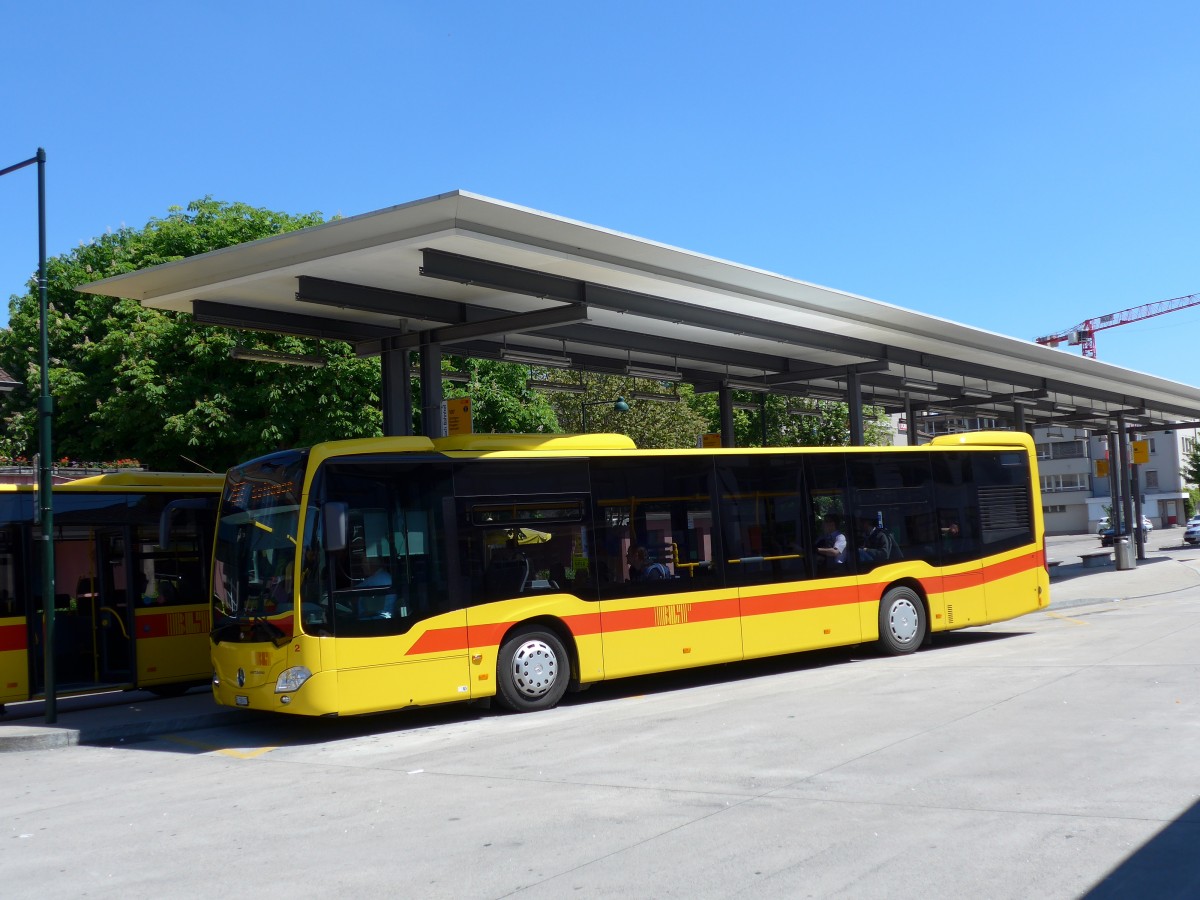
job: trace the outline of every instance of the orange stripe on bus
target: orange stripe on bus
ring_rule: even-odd
[[[756,596],[743,597],[743,615],[759,615],[854,604],[859,602],[859,589],[853,585],[844,587],[829,588]]]
[[[12,625],[0,626],[0,652],[9,651],[21,651],[27,649],[27,631],[25,623]]]
[[[453,651],[464,651],[468,645],[466,627],[454,627],[431,629],[422,634],[405,655],[413,655],[433,653],[443,653]]]
[[[733,619],[742,616],[789,612],[860,603],[864,593],[881,583],[820,588],[697,602],[688,602],[686,594],[663,595],[652,599],[665,601],[639,608],[589,613],[561,617],[574,636],[654,628],[664,624],[659,608],[688,606],[686,617],[688,623]],[[515,623],[501,622],[452,628],[430,629],[418,638],[405,655],[462,651],[469,647],[497,647],[503,636]],[[1040,550],[977,570],[942,576],[942,592],[949,592],[978,587],[988,582],[1023,573],[1042,565],[1043,554]],[[923,579],[922,585],[928,593],[937,593],[934,579]]]

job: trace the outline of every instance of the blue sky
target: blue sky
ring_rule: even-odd
[[[286,211],[350,215],[461,188],[1023,338],[1060,330],[1089,317],[1200,290],[1197,239],[1200,234],[1200,6],[1190,1],[1134,4],[1098,2],[592,3],[74,3],[46,0],[5,9],[3,88],[0,92],[0,168],[48,149],[49,252],[56,254],[109,229],[138,225],[203,195]],[[1200,307],[1099,333],[1100,359],[1190,383]],[[18,293],[36,266],[36,177],[30,169],[0,178],[0,295]]]

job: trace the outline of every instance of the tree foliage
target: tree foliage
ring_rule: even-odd
[[[1200,485],[1200,442],[1197,442],[1188,453],[1184,456],[1184,466],[1181,473],[1185,481],[1189,484]]]
[[[280,447],[306,445],[324,439],[373,435],[381,432],[378,361],[357,359],[348,344],[239,332],[196,324],[190,316],[144,308],[134,300],[94,296],[73,290],[81,284],[239,243],[323,223],[321,214],[291,215],[205,198],[151,220],[146,226],[109,233],[48,261],[50,380],[54,401],[54,456],[59,459],[97,461],[131,457],[158,469],[188,468],[188,459],[215,470]],[[0,365],[25,385],[5,398],[0,408],[5,427],[0,440],[0,455],[31,455],[37,444],[35,407],[40,375],[38,364],[39,329],[36,284],[31,281],[25,294],[10,298],[10,329],[0,333]],[[322,355],[328,364],[320,369],[230,360],[228,351],[236,345]]]
[[[543,394],[527,387],[528,371],[523,365],[487,360],[450,357],[443,360],[443,370],[469,373],[469,382],[444,384],[444,393],[447,398],[469,396],[471,400],[473,430],[478,433],[523,433],[556,432],[559,428],[554,409]],[[414,408],[419,402],[419,396],[414,396]]]
[[[735,403],[757,407],[753,409],[734,409],[735,445],[742,447],[842,446],[849,445],[849,409],[846,403],[792,398],[780,395],[734,391]],[[864,444],[880,445],[892,443],[890,425],[883,411],[873,407],[864,407]],[[720,413],[716,393],[697,396],[693,404],[706,421],[706,430],[715,433],[720,431]]]
[[[656,381],[611,375],[587,373],[580,376],[561,372],[541,372],[538,376],[550,380],[585,385],[586,392],[581,394],[551,392],[550,399],[565,432],[616,433],[628,435],[638,447],[652,449],[695,447],[698,437],[704,430],[704,421],[691,407],[689,402],[693,396],[690,386],[682,385],[675,389]],[[634,391],[680,399],[662,401],[634,398]],[[628,410],[620,411],[616,407],[617,398],[625,400]]]

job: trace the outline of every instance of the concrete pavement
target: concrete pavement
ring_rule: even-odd
[[[199,687],[178,698],[160,698],[141,690],[59,698],[57,724],[45,726],[43,701],[9,704],[0,718],[0,752],[25,751],[75,745],[109,743],[231,724],[245,724],[256,714],[216,706],[207,687]],[[1099,548],[1099,540],[1093,535],[1054,536],[1047,539],[1047,554],[1061,563],[1051,570],[1051,610],[1177,594],[1200,588],[1200,548],[1182,546],[1182,527],[1154,532],[1147,545],[1147,559],[1132,570],[1118,572],[1112,563],[1102,568],[1083,568],[1079,554]]]

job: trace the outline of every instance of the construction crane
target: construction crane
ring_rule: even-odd
[[[1065,341],[1070,346],[1082,345],[1082,352],[1085,357],[1095,359],[1097,355],[1095,334],[1099,331],[1151,318],[1190,307],[1200,305],[1200,294],[1193,294],[1138,306],[1087,320],[1063,332],[1036,338],[1036,343],[1054,347]]]

